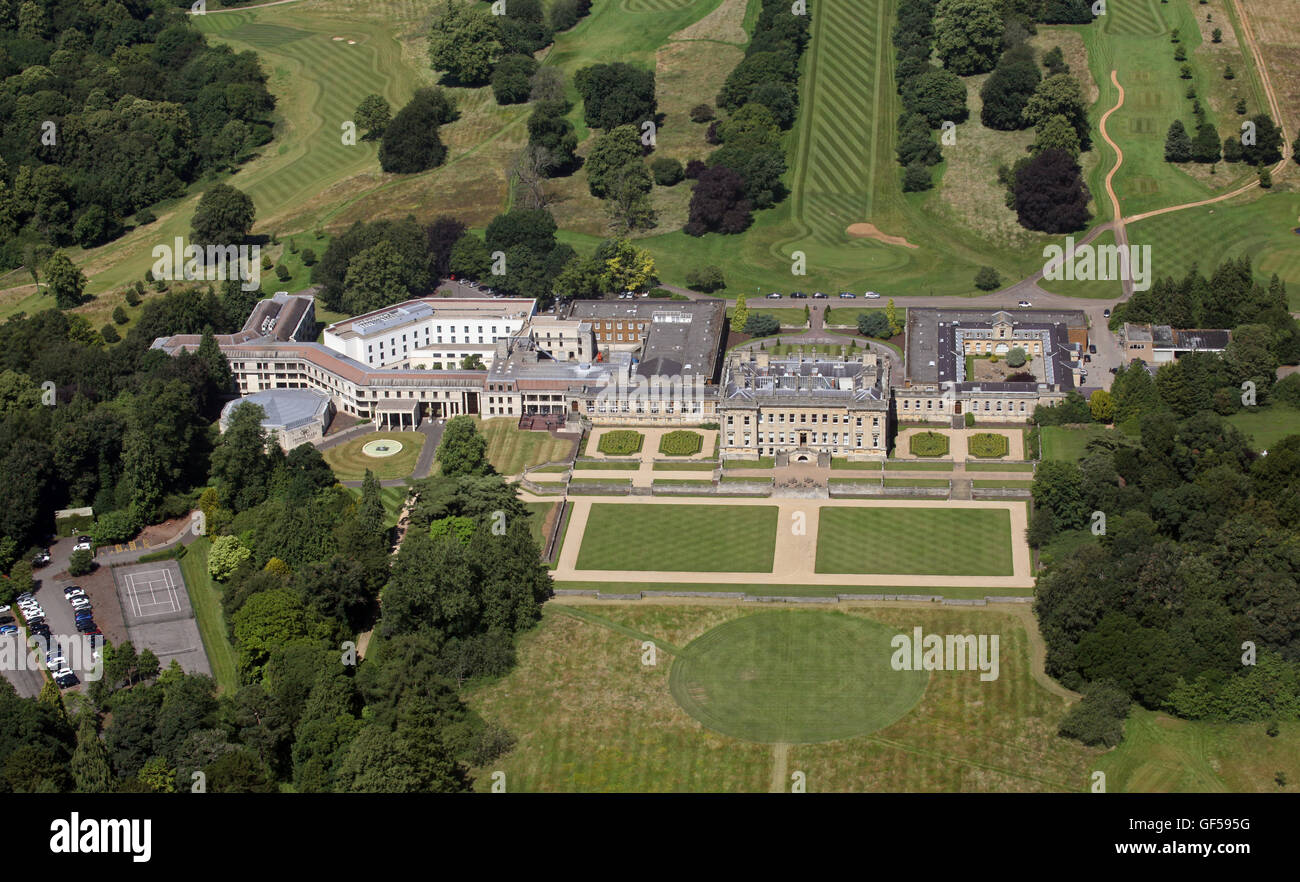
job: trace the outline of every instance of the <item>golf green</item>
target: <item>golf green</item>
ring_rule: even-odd
[[[899,632],[885,625],[839,613],[784,611],[754,614],[722,624],[694,640],[674,662],[670,672],[670,691],[683,709],[709,729],[746,740],[767,743],[817,743],[862,735],[887,727],[905,715],[922,697],[930,677],[926,671],[894,671],[890,662],[893,651],[889,641]]]

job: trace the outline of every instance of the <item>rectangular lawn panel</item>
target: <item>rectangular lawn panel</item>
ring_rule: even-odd
[[[968,576],[1013,576],[1010,512],[1004,509],[881,508],[824,507],[820,514],[815,572],[822,573],[863,573]]]
[[[778,510],[775,506],[596,504],[591,506],[577,562],[577,569],[724,572],[768,572],[772,571]]]

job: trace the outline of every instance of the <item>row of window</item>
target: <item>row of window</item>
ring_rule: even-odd
[[[809,414],[805,412],[798,414],[799,420],[795,419],[796,413],[788,414],[790,424],[810,424],[822,423],[839,424],[842,416],[838,414],[816,413]],[[779,413],[759,413],[757,420],[760,424],[764,422],[775,424],[779,423],[783,424],[787,422],[787,414],[783,412]],[[848,425],[854,420],[857,427],[862,427],[864,418],[860,416],[854,418],[846,414],[843,418],[843,424]],[[735,424],[736,416],[729,414],[726,421],[729,426]],[[742,425],[750,425],[750,415],[744,415]],[[880,423],[880,417],[872,417],[872,425],[878,427]]]
[[[860,434],[850,437],[849,433],[843,433],[843,441],[840,440],[840,433],[826,433],[822,432],[819,442],[817,437],[818,433],[808,433],[806,440],[801,440],[792,433],[788,443],[783,433],[776,433],[780,439],[773,438],[773,433],[768,433],[766,444],[807,444],[836,445],[834,452],[839,452],[841,447],[862,448],[864,435]],[[748,447],[751,443],[764,444],[761,432],[751,441],[751,436],[747,434],[743,435],[741,446]],[[726,443],[728,447],[734,447],[736,443],[736,436],[728,434]],[[871,447],[879,447],[879,436],[873,436]],[[834,440],[829,439],[829,435],[834,435]]]

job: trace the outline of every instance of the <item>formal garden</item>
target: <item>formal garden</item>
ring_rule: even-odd
[[[909,439],[909,449],[912,456],[931,458],[946,456],[949,452],[949,439],[947,435],[931,431],[915,433]]]
[[[985,459],[1006,457],[1009,452],[1009,439],[1002,433],[978,433],[970,436],[967,440],[967,447],[969,455],[976,458]]]
[[[691,456],[700,452],[703,447],[703,437],[700,433],[684,430],[677,430],[665,434],[660,438],[659,453],[668,456]]]
[[[615,430],[602,433],[597,448],[600,453],[612,456],[629,456],[640,452],[644,441],[644,436],[639,432],[628,430]]]

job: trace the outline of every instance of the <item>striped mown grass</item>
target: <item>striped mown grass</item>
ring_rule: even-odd
[[[578,569],[684,571],[707,572],[771,572],[773,561],[778,508],[770,506],[596,504],[591,507],[577,562]]]
[[[882,573],[960,576],[1008,576],[1013,575],[1010,514],[1006,509],[877,508],[824,507],[820,513],[815,571],[819,573]]]

